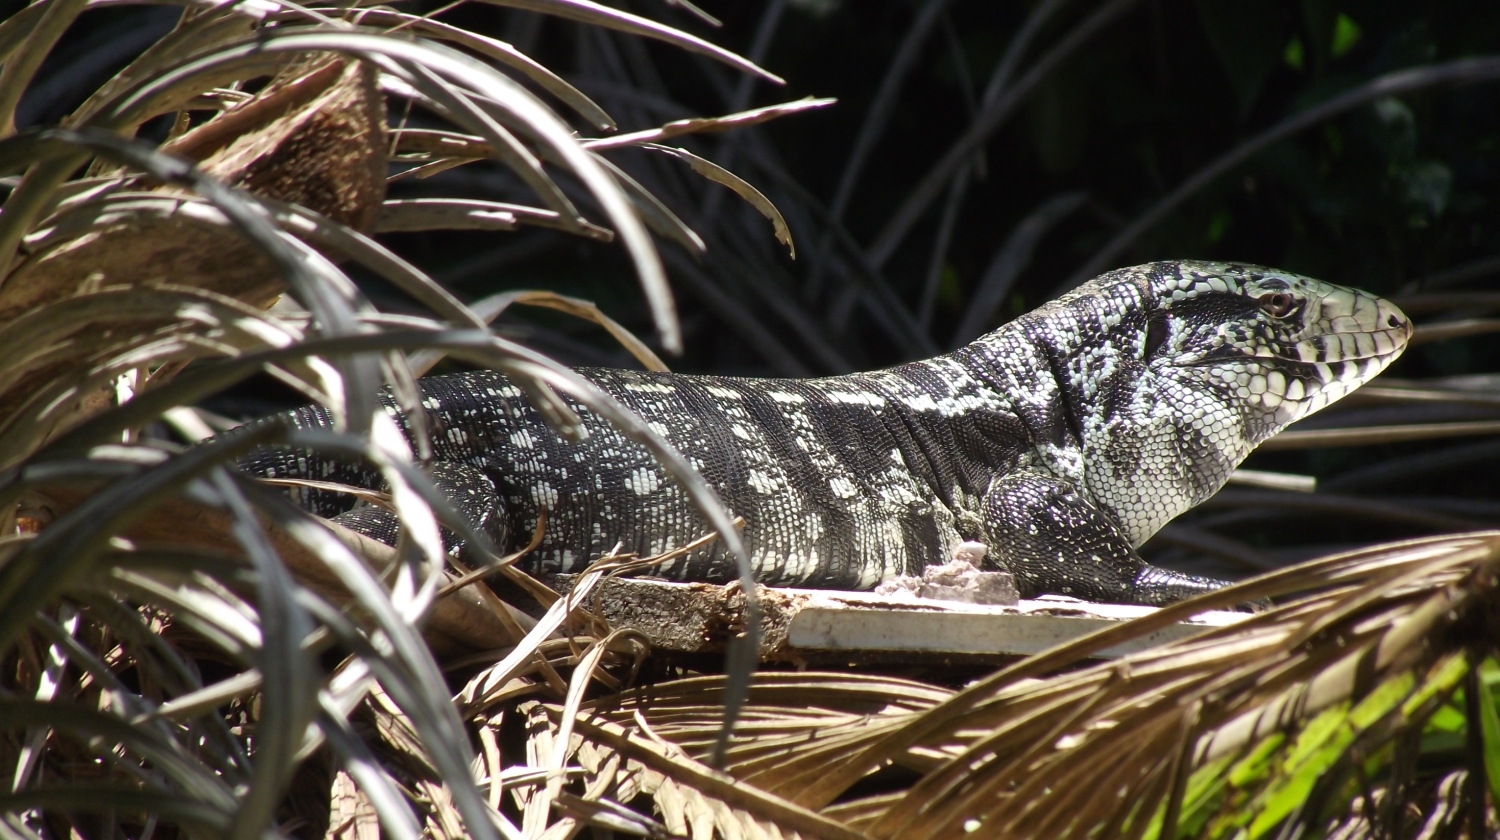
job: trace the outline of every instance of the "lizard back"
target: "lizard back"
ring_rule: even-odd
[[[870,588],[884,578],[949,560],[960,541],[987,543],[993,563],[1015,571],[1024,591],[1061,591],[1093,598],[1159,603],[1219,584],[1148,567],[1134,550],[1168,521],[1214,493],[1255,445],[1373,377],[1403,350],[1411,330],[1403,314],[1375,296],[1283,272],[1239,264],[1168,262],[1113,271],[949,354],[874,372],[810,379],[756,379],[599,369],[578,372],[643,418],[701,472],[731,512],[746,519],[744,537],[759,581],[831,588]],[[549,513],[544,539],[530,562],[545,572],[576,572],[616,546],[648,557],[686,544],[708,531],[696,509],[645,449],[578,404],[587,438],[571,444],[552,433],[522,390],[495,372],[470,372],[421,381],[436,461],[481,471],[498,510],[495,531],[506,549],[526,543],[544,506]],[[309,475],[366,487],[379,478],[356,465],[333,464],[294,453],[265,451],[244,465],[257,475]],[[654,573],[680,580],[728,581],[737,575],[721,547],[714,545],[656,568]],[[327,413],[313,406],[288,415],[297,426],[327,426]]]

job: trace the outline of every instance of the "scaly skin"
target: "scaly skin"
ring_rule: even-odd
[[[746,518],[744,537],[759,580],[770,584],[869,589],[885,578],[947,561],[960,541],[976,540],[989,546],[988,563],[1012,570],[1023,593],[1060,592],[1091,600],[1163,604],[1223,585],[1149,566],[1135,550],[1168,521],[1214,494],[1253,448],[1289,424],[1344,396],[1382,370],[1403,351],[1412,329],[1400,310],[1373,295],[1274,270],[1237,264],[1162,262],[1113,271],[949,354],[876,372],[803,380],[734,378],[595,369],[579,372],[647,420],[706,476],[731,512]],[[685,496],[643,449],[579,406],[589,437],[576,445],[555,437],[520,390],[496,373],[478,372],[423,380],[438,472],[471,497],[466,506],[506,548],[525,542],[543,505],[551,516],[534,564],[548,572],[576,572],[617,544],[647,556],[688,542],[709,530]],[[242,465],[253,474],[315,478],[378,487],[372,471],[294,453],[266,451]],[[735,576],[732,562],[717,545],[659,568],[656,574],[683,580],[726,581]],[[366,532],[390,541],[394,527],[388,515],[366,508],[341,515]],[[348,501],[312,492],[303,501],[328,516],[347,509]],[[281,417],[300,426],[327,426],[327,414],[313,406]]]

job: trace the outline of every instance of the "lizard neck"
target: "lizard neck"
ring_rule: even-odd
[[[1253,447],[1255,435],[1244,412],[1192,378],[1175,376],[1176,370],[1146,361],[1151,304],[1149,288],[1125,282],[1111,287],[1103,294],[1069,296],[1015,320],[952,355],[971,369],[984,369],[1015,395],[1015,411],[1030,431],[1036,466],[1074,483],[1100,507],[1112,513],[1133,544],[1141,544],[1174,517],[1214,494]]]

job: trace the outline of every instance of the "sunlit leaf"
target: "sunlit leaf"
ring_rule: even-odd
[[[654,143],[645,143],[645,147],[671,155],[687,162],[695,172],[717,183],[727,186],[764,216],[772,222],[776,238],[788,248],[789,256],[795,259],[796,253],[789,228],[780,213],[765,195],[747,182],[720,166],[695,155],[683,149],[658,145]]]

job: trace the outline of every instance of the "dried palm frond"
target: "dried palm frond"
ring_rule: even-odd
[[[1500,623],[1500,532],[1483,532],[1407,542],[1338,555],[1280,572],[1088,636],[1018,663],[957,691],[897,679],[832,673],[758,674],[720,777],[700,765],[712,748],[725,681],[711,676],[672,681],[603,696],[578,710],[543,704],[531,712],[533,738],[572,730],[569,755],[580,764],[585,798],[628,804],[647,796],[665,826],[690,826],[694,837],[737,836],[738,826],[772,824],[817,837],[959,838],[976,833],[1007,837],[1280,837],[1338,829],[1343,837],[1404,836],[1427,822],[1464,827],[1476,839],[1497,827],[1492,790],[1500,755],[1493,694],[1500,686]],[[1200,611],[1272,596],[1282,603],[1239,623],[1115,660],[1079,668],[1090,654]]]
[[[328,824],[331,797],[391,835],[517,836],[520,831],[480,790],[473,751],[435,656],[506,644],[547,687],[565,689],[555,669],[639,656],[628,639],[608,635],[581,661],[527,635],[531,621],[474,582],[482,575],[443,554],[438,521],[465,536],[476,551],[545,599],[550,593],[486,550],[486,540],[456,516],[418,467],[430,450],[421,428],[410,447],[376,397],[381,387],[419,417],[414,375],[443,354],[503,371],[528,392],[562,435],[577,434],[577,417],[560,393],[613,422],[665,462],[739,555],[738,535],[708,485],[652,429],[570,370],[485,328],[513,301],[585,315],[623,336],[623,328],[583,302],[545,292],[512,292],[473,309],[371,236],[379,231],[528,223],[625,246],[667,349],[681,346],[674,306],[638,204],[647,196],[576,135],[566,119],[509,74],[519,73],[605,128],[613,122],[580,93],[512,48],[457,29],[379,10],[270,4],[184,5],[176,28],[138,56],[59,124],[14,129],[15,106],[59,36],[91,2],[43,0],[0,23],[0,165],[8,194],[0,211],[0,334],[9,349],[0,370],[0,834],[150,835],[159,827],[240,839]],[[238,456],[273,443],[371,462],[389,485],[380,498],[404,523],[400,544],[388,547],[319,520],[229,468]],[[387,202],[392,112],[425,120],[439,145],[456,136],[527,188],[539,205]],[[330,408],[337,428],[319,434],[266,426],[183,448],[148,427],[163,416],[261,373]],[[750,62],[675,29],[575,1],[547,9],[680,45],[765,76]],[[382,313],[351,278],[354,266],[384,279],[427,310],[421,314]],[[645,133],[650,137],[727,127],[707,120]],[[660,367],[653,353],[633,337],[630,346]],[[766,120],[797,107],[727,122]],[[414,35],[438,35],[468,53]]]
[[[1500,772],[1500,727],[1493,709],[1495,535],[1455,536],[1341,555],[1075,642],[957,690],[879,675],[749,673],[745,643],[730,676],[679,677],[683,665],[647,659],[639,637],[614,631],[587,610],[588,578],[564,599],[491,554],[475,569],[441,554],[439,522],[487,553],[416,468],[428,452],[421,433],[409,449],[374,400],[379,385],[412,407],[414,377],[445,356],[506,371],[566,435],[578,429],[565,395],[618,423],[669,464],[732,547],[736,533],[695,473],[637,420],[542,355],[484,329],[511,302],[547,306],[595,320],[650,368],[662,363],[618,324],[568,295],[505,291],[468,307],[439,278],[506,272],[540,235],[624,245],[664,348],[684,344],[661,264],[753,347],[752,363],[786,374],[844,370],[864,363],[854,313],[865,312],[880,351],[922,356],[987,327],[1021,302],[1017,285],[1044,236],[1084,215],[1106,222],[1116,251],[1249,154],[1376,95],[1499,78],[1493,57],[1475,56],[1376,77],[1246,135],[1131,222],[1085,183],[1048,186],[997,240],[986,228],[982,277],[956,326],[943,323],[952,248],[974,179],[1007,164],[984,146],[1061,68],[1142,6],[1127,0],[1074,9],[1054,0],[1026,9],[959,135],[918,165],[916,190],[870,161],[929,40],[944,32],[960,78],[969,70],[946,3],[919,4],[828,205],[785,145],[757,128],[705,149],[702,136],[823,106],[825,99],[753,108],[751,78],[777,81],[753,62],[646,18],[583,0],[496,0],[495,4],[552,15],[576,35],[577,72],[541,63],[534,16],[514,16],[515,44],[419,13],[362,4],[183,4],[177,25],[56,125],[15,129],[18,105],[62,35],[86,10],[132,8],[132,0],[38,0],[0,25],[0,347],[0,834],[22,836],[294,833],[360,837],[374,818],[390,836],[563,837],[587,827],[653,837],[1244,836],[1485,836]],[[1493,527],[1500,510],[1481,499],[1371,497],[1369,491],[1493,458],[1500,448],[1486,442],[1363,462],[1309,494],[1311,476],[1261,472],[1162,533],[1162,543],[1250,568],[1277,568],[1286,558],[1235,529],[1290,516],[1319,516],[1298,556],[1369,520],[1425,532]],[[317,521],[221,467],[251,446],[276,442],[365,459],[382,469],[408,538],[391,548]],[[1450,376],[1367,389],[1279,446],[1360,446],[1494,432],[1495,382]],[[262,429],[182,451],[147,427],[161,417],[187,424],[187,405],[260,372],[331,408],[341,427],[321,436]],[[1284,604],[1235,626],[1099,666],[1085,657],[1196,610],[1273,596]],[[1414,295],[1425,341],[1492,333],[1493,295]],[[447,229],[490,232],[494,240],[463,264],[429,267],[381,236]],[[641,36],[689,50],[723,117],[675,102]],[[866,244],[845,212],[888,182],[904,201]],[[538,623],[474,582],[501,574],[545,611]],[[399,311],[383,311],[352,279],[356,274],[379,277],[402,296]],[[750,57],[760,61],[790,3],[767,3]],[[804,276],[793,276],[781,253],[793,233],[816,242]],[[1432,289],[1494,270],[1484,259],[1432,277]],[[738,739],[725,742],[725,712],[748,694]],[[1048,289],[1098,242],[1079,239]],[[724,211],[725,186],[748,201],[743,213]],[[929,246],[917,221],[934,208],[939,219]],[[657,253],[647,230],[683,246]]]

